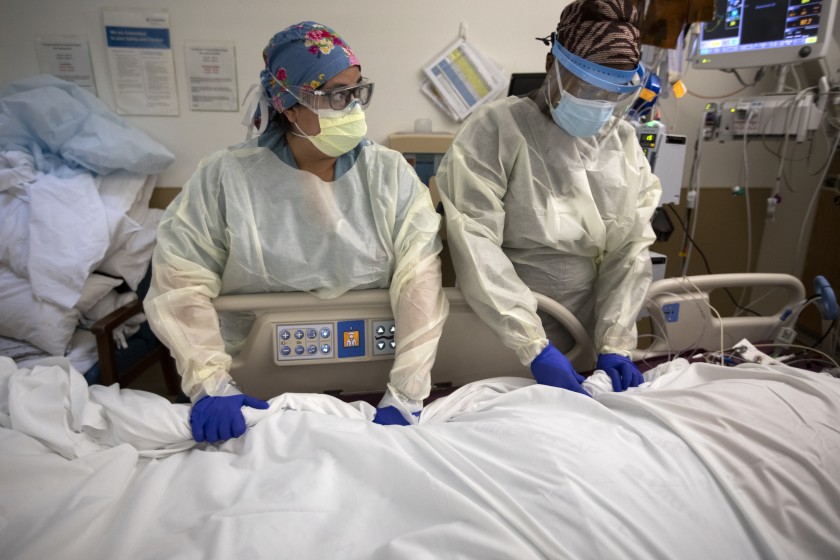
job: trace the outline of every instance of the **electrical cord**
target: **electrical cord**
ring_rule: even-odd
[[[741,85],[745,88],[755,87],[763,77],[765,71],[765,67],[760,67],[757,71],[754,77],[753,83],[749,84],[745,83],[736,69],[721,69],[721,71],[726,73],[733,74]]]
[[[753,245],[752,232],[751,207],[749,185],[749,166],[747,152],[748,136],[745,132],[743,140],[744,185],[746,214],[747,246],[747,254],[745,271],[750,272],[752,268],[752,253]],[[751,108],[747,115],[746,123],[749,123],[754,112]],[[743,299],[748,291],[742,289],[741,299],[739,306],[743,305]]]
[[[820,338],[814,343],[809,348],[815,348],[820,345],[831,332],[833,328],[837,325],[837,319],[834,319],[826,330]]]
[[[701,116],[694,147],[695,155],[692,164],[687,195],[686,196],[686,221],[684,226],[684,235],[680,255],[682,259],[681,275],[686,277],[690,261],[692,245],[689,243],[688,238],[693,237],[696,226],[699,207],[700,190],[698,186],[700,183],[700,167],[702,156],[703,129],[705,118]]]
[[[800,354],[796,354],[778,358],[771,358],[788,366],[792,363],[806,360],[809,361],[818,361],[838,368],[837,362],[825,353],[819,350],[802,345],[772,342],[774,343],[751,343],[756,349],[765,348],[782,348],[799,349],[818,354],[826,359],[818,360],[815,358],[810,358],[804,357]],[[757,363],[742,357],[738,352],[740,346],[735,346],[724,350],[726,357],[732,361],[739,360],[745,364],[753,364]]]
[[[715,96],[711,96],[694,93],[691,88],[687,88],[687,94],[693,97],[706,100],[711,100],[724,99],[732,97],[748,88],[748,86],[744,86],[734,91],[724,95]]]
[[[649,334],[642,334],[638,335],[639,339],[651,338],[655,340],[663,342],[667,348],[666,360],[671,361],[677,357],[671,350],[666,338],[651,333]],[[642,356],[637,360],[650,367],[653,365],[647,361],[648,357],[652,347],[647,347]]]
[[[707,258],[696,242],[693,237],[687,234],[687,238],[701,256],[708,274],[713,274]],[[723,288],[729,297],[732,303],[739,309],[757,316],[761,316],[759,313],[747,307],[740,305],[737,301],[734,296],[728,288]],[[663,206],[667,207],[673,213],[682,228],[686,231],[686,227],[672,203],[668,203]]]
[[[815,348],[802,345],[785,343],[774,343],[764,343],[752,344],[757,348],[771,348],[775,347],[804,349],[819,354],[825,358],[836,368],[840,368],[840,365],[829,355]]]
[[[761,76],[752,84],[745,84],[736,71],[731,73],[735,75],[742,87],[739,88],[729,93],[721,95],[707,95],[694,92],[692,87],[686,87],[686,94],[699,99],[708,100],[713,100],[730,98],[751,87],[754,87],[763,76],[763,68],[760,68],[759,71],[762,72]],[[686,82],[686,78],[692,65],[688,65],[682,77],[684,83]],[[758,77],[758,71],[756,75]]]
[[[795,266],[799,266],[805,234],[806,224],[808,224],[812,213],[814,210],[826,176],[830,166],[826,165],[815,188],[804,217],[803,218],[796,249],[795,259],[794,260]],[[840,144],[840,132],[838,132],[834,140],[832,147],[829,151],[829,159],[833,158],[833,156]]]
[[[817,170],[811,172],[811,157],[814,151],[813,149],[809,151],[806,166],[807,164],[807,173],[811,176],[816,176],[824,171],[825,167],[829,165],[833,158],[833,154],[827,154],[825,161]],[[825,117],[819,126],[825,140],[826,150],[828,150],[831,140],[825,127],[827,120]],[[812,140],[812,144],[817,143]]]
[[[700,296],[702,301],[704,301],[717,318],[719,322],[720,330],[721,365],[725,365],[724,360],[724,336],[723,319],[717,310],[710,302],[706,301],[705,296],[706,295],[687,275],[681,279],[688,282],[697,292]]]

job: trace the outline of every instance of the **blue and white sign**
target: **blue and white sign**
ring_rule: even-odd
[[[103,13],[109,64],[114,90],[117,112],[124,115],[145,115],[178,116],[179,110],[170,33],[169,15],[167,10],[104,8]]]

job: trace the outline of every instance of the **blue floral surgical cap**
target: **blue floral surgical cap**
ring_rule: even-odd
[[[278,111],[283,111],[295,105],[299,101],[287,90],[296,87],[317,89],[324,83],[350,66],[361,65],[347,43],[327,26],[311,21],[307,21],[293,25],[274,35],[263,51],[265,67],[261,72],[261,84],[272,107]]]

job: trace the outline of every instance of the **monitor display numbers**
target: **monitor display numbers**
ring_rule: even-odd
[[[691,56],[693,67],[707,69],[730,69],[781,66],[827,57],[832,45],[832,34],[840,7],[840,0],[715,0],[715,18],[702,24],[699,39]]]
[[[645,152],[647,154],[647,149],[651,149],[655,148],[657,134],[643,133],[639,139],[640,144]]]

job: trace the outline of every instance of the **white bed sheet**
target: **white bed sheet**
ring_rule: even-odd
[[[25,370],[0,357],[0,557],[7,558],[639,558],[832,558],[840,555],[836,526],[840,509],[840,380],[789,368],[727,368],[678,360],[649,374],[650,383],[637,390],[613,395],[601,373],[588,384],[594,399],[512,377],[474,383],[428,406],[416,427],[382,427],[369,422],[374,410],[365,403],[347,404],[328,396],[289,394],[274,398],[268,411],[248,410],[249,431],[242,438],[219,445],[194,445],[189,434],[187,405],[175,405],[148,392],[86,385],[80,375],[60,361]]]
[[[70,344],[65,356],[73,368],[79,372],[86,372],[98,362],[98,356],[95,335],[89,330],[78,328],[72,334]],[[16,364],[18,368],[30,368],[40,363],[45,359],[53,357],[39,348],[26,342],[8,338],[0,337],[0,356],[11,358]]]

